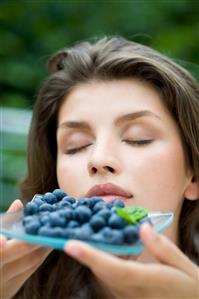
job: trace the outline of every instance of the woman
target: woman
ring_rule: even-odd
[[[95,185],[105,188],[107,183],[122,188],[127,195],[122,198],[129,205],[142,205],[152,210],[166,210],[173,211],[175,215],[174,223],[163,236],[158,236],[148,227],[143,225],[140,235],[147,249],[134,261],[120,259],[93,249],[78,242],[73,242],[66,247],[66,252],[77,259],[80,264],[62,252],[39,248],[14,240],[3,242],[3,287],[5,298],[105,298],[193,298],[197,298],[198,253],[199,169],[199,88],[197,83],[188,72],[164,56],[149,48],[119,37],[100,39],[92,44],[88,42],[78,44],[71,48],[62,50],[50,59],[48,66],[50,74],[40,91],[35,105],[29,138],[28,159],[28,174],[21,187],[21,197],[24,203],[36,193],[44,193],[59,187],[69,194],[79,198],[87,195]],[[11,206],[10,210],[16,209],[22,204],[18,201]],[[114,188],[104,199],[117,195]],[[22,246],[22,250],[16,254],[17,246]],[[13,268],[16,272],[13,278]]]

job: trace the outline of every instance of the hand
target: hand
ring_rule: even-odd
[[[13,297],[21,287],[24,283],[36,270],[43,262],[51,251],[50,249],[42,248],[38,246],[25,243],[21,241],[12,239],[7,241],[5,236],[0,235],[0,268],[1,282],[0,289],[1,299],[9,299]],[[15,200],[12,204],[8,210],[8,212],[13,212],[23,207],[23,205],[20,200]]]
[[[185,298],[194,299],[199,298],[199,268],[194,264],[168,239],[162,235],[157,235],[153,229],[147,224],[143,224],[141,228],[140,236],[145,246],[158,261],[158,264],[153,263],[145,264],[135,261],[124,260],[93,248],[79,241],[72,241],[66,245],[65,249],[66,253],[78,260],[78,261],[91,269],[92,271],[117,299],[148,298],[170,298],[174,299]]]

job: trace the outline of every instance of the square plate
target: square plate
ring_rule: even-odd
[[[27,234],[22,223],[23,217],[23,209],[16,212],[0,213],[0,233],[10,238],[15,239],[22,240],[28,243],[37,244],[41,246],[48,247],[60,250],[63,250],[64,246],[72,239],[59,238],[53,237],[49,237]],[[106,252],[117,255],[138,255],[143,251],[144,247],[142,242],[138,241],[131,245],[117,245],[107,244],[99,242],[80,240],[88,244]],[[173,213],[169,212],[153,212],[148,214],[154,228],[157,233],[161,233],[172,223],[173,219]]]

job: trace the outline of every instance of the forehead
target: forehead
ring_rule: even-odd
[[[77,85],[64,99],[59,112],[59,121],[62,121],[66,117],[96,117],[100,115],[104,117],[116,117],[120,114],[125,114],[131,112],[142,110],[149,110],[157,114],[164,115],[169,115],[158,92],[153,87],[146,83],[133,79],[121,79],[123,80],[99,81],[93,81]]]

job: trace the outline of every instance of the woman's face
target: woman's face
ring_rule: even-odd
[[[183,150],[177,126],[169,113],[163,105],[159,94],[151,86],[133,79],[122,79],[124,80],[100,81],[94,81],[82,84],[74,88],[64,101],[60,109],[58,117],[57,142],[58,146],[57,167],[57,175],[59,186],[69,194],[77,198],[95,196],[102,197],[107,201],[116,198],[122,198],[126,205],[137,206],[143,206],[152,211],[174,211],[176,222],[173,226],[171,236],[176,236],[177,222],[185,191],[190,181],[186,174]]]

